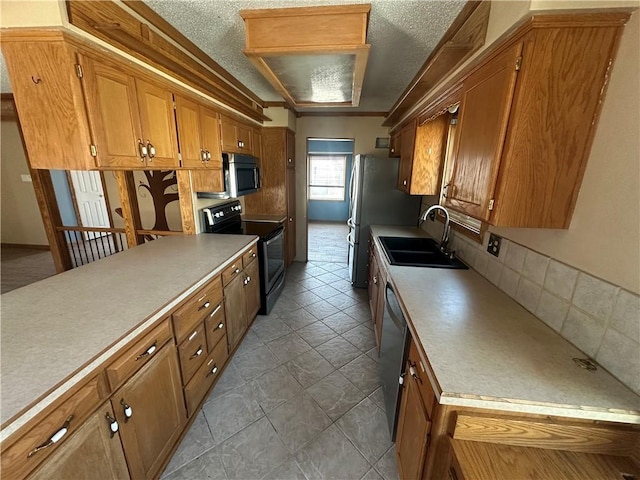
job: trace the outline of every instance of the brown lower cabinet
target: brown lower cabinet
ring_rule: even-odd
[[[229,352],[233,351],[245,333],[250,323],[256,315],[260,307],[260,295],[258,263],[255,256],[249,261],[244,260],[245,266],[243,270],[239,269],[243,261],[240,257],[223,273],[224,291],[224,297],[227,325],[227,336]],[[224,275],[229,272],[228,278]]]
[[[130,479],[120,437],[119,431],[114,431],[118,428],[110,402],[105,402],[89,419],[85,421],[81,428],[66,442],[37,470],[30,476],[30,480],[66,480],[74,478],[116,479],[121,480]]]
[[[171,342],[159,350],[151,360],[118,391],[110,399],[119,424],[122,441],[132,479],[148,479],[156,477],[181,433],[186,422],[186,413],[175,345]]]

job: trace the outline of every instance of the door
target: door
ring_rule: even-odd
[[[177,144],[177,136],[172,93],[160,86],[136,79],[136,86],[143,137],[143,141],[147,148],[148,154],[146,162],[148,168],[158,169],[173,168],[179,167]]]
[[[105,60],[97,60],[79,55],[79,60],[84,72],[82,83],[86,104],[91,134],[97,148],[97,159],[99,167],[128,168],[140,168],[144,166],[144,159],[141,155],[142,144],[142,132],[137,102],[137,96],[134,78],[125,71]]]
[[[107,402],[95,413],[85,421],[83,425],[53,454],[44,463],[29,479],[36,480],[101,479],[117,479],[122,480],[129,479],[129,474],[122,447],[119,434],[111,429],[117,429],[118,425],[115,420],[111,405]]]
[[[111,402],[120,426],[122,441],[132,479],[147,479],[156,478],[165,460],[181,433],[186,420],[186,414],[176,348],[170,343],[164,347],[112,397]]]
[[[467,79],[463,86],[463,98],[461,103],[452,177],[448,189],[445,205],[481,220],[488,220],[490,203],[494,191],[517,77],[517,60],[522,50],[522,44],[518,43],[505,52],[488,63]]]
[[[80,222],[83,227],[91,227],[110,228],[109,217],[102,182],[101,173],[96,171],[70,171],[73,186],[78,209],[80,216]],[[103,232],[84,232],[85,239],[93,239],[107,234]]]
[[[246,322],[246,307],[244,297],[244,276],[238,275],[233,280],[228,283],[224,289],[224,298],[227,327],[228,349],[231,353],[242,336]]]
[[[200,106],[197,103],[180,96],[176,96],[176,117],[180,142],[180,150],[182,161],[182,166],[186,168],[203,168],[205,161],[203,146],[204,143],[201,138]]]
[[[287,206],[287,227],[286,252],[287,266],[293,262],[296,256],[296,204],[295,169],[287,168],[286,171],[286,184]]]

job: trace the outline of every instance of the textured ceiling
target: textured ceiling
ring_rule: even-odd
[[[417,72],[464,5],[464,0],[264,0],[145,0],[145,3],[180,31],[218,63],[264,101],[283,101],[281,97],[262,76],[242,52],[245,46],[245,26],[238,12],[243,9],[272,8],[363,3],[371,3],[371,9],[367,39],[371,48],[359,107],[330,108],[334,111],[388,111]],[[0,57],[1,88],[3,92],[11,91],[3,61]],[[302,111],[317,110],[318,108],[298,108]]]
[[[146,4],[179,30],[218,63],[262,99],[266,101],[282,101],[282,98],[255,68],[242,52],[245,47],[245,26],[238,12],[243,9],[273,8],[364,3],[371,3],[371,9],[367,39],[371,48],[359,107],[349,107],[332,110],[388,111],[417,72],[464,5],[465,0],[370,0],[366,1],[348,0],[144,0]],[[317,110],[313,108],[298,108],[302,111]]]

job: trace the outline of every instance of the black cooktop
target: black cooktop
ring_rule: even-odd
[[[214,233],[225,234],[236,234],[255,235],[259,237],[263,240],[268,240],[277,234],[283,228],[282,224],[273,222],[261,222],[244,221],[240,222],[234,222],[230,224],[222,226],[222,228]]]

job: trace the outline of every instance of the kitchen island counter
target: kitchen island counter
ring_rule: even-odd
[[[166,237],[49,278],[2,295],[1,300],[1,377],[2,397],[1,401],[2,441],[75,385],[82,381],[111,356],[142,332],[164,317],[176,306],[221,271],[237,256],[257,241],[257,237],[246,235],[184,235]]]
[[[421,229],[406,227],[371,226],[372,232],[381,257],[408,319],[410,331],[421,347],[435,378],[430,378],[440,404],[628,423],[640,424],[640,397],[599,366],[595,372],[580,368],[572,359],[587,356],[475,271],[396,266],[388,264],[379,236],[428,236]]]

